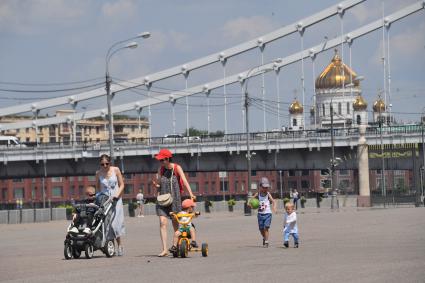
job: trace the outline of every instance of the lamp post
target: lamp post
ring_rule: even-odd
[[[249,119],[249,99],[250,101],[248,90],[248,86],[249,78],[253,75],[257,75],[263,72],[263,73],[269,71],[269,69],[265,69],[263,70],[259,69],[259,66],[258,66],[251,68],[247,73],[245,80],[246,80],[245,85],[244,93],[245,97],[244,101],[245,115],[246,137],[246,142],[247,152],[246,156],[247,160],[247,175],[248,173],[247,182],[247,188],[248,196],[251,192],[251,159],[250,142]],[[282,59],[281,58],[277,58],[277,59],[272,62],[274,63],[281,63]],[[273,67],[271,67],[270,70],[273,70]]]
[[[334,140],[334,129],[333,120],[334,112],[333,107],[333,103],[332,99],[330,105],[331,125],[331,164],[330,168],[331,180],[331,191],[332,189],[331,198],[331,209],[335,209],[337,207],[336,198],[336,189],[335,184],[336,186],[335,173],[335,161]]]
[[[421,168],[421,201],[424,205],[425,206],[424,198],[425,174],[425,146],[424,135],[425,117],[425,106],[422,110],[421,121],[421,128],[422,146],[423,162]]]
[[[137,48],[138,45],[137,42],[131,42],[123,46],[116,48],[118,46],[132,40],[140,38],[144,39],[149,38],[151,34],[148,32],[143,32],[134,37],[129,38],[115,43],[108,49],[105,59],[106,66],[105,77],[105,82],[106,86],[105,86],[107,98],[108,117],[109,129],[109,138],[110,156],[112,163],[114,160],[114,154],[113,143],[114,145],[113,128],[112,102],[111,83],[112,81],[109,75],[109,64],[110,60],[113,55],[121,50],[126,49],[132,49]]]

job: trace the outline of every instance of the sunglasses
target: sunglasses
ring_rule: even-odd
[[[110,166],[109,165],[109,163],[101,163],[100,165],[104,167]]]

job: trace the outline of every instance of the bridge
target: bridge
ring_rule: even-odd
[[[182,164],[186,171],[246,171],[246,134],[231,134],[219,137],[206,136],[190,140],[179,138],[172,140],[168,138],[153,138],[129,143],[115,144],[114,149],[117,163],[125,173],[156,172],[158,164],[153,158],[160,148],[169,147],[175,154],[175,160]],[[98,167],[98,159],[100,155],[109,151],[109,145],[106,143],[43,144],[33,147],[11,148],[0,155],[0,174],[1,178],[53,176],[92,175]],[[329,167],[331,152],[331,136],[330,129],[280,132],[251,133],[250,137],[252,149],[255,153],[252,162],[252,170],[325,169]],[[395,162],[388,162],[386,169],[415,170],[421,166],[423,153],[423,125],[378,128],[372,127],[368,128],[366,135],[370,149],[369,158],[370,169],[381,169],[381,130],[382,132],[382,143],[387,159],[397,157]],[[336,156],[342,160],[338,166],[339,169],[358,169],[357,150],[359,135],[357,128],[334,129]]]
[[[319,129],[309,130],[268,132],[266,125],[266,114],[277,114],[278,120],[282,116],[278,91],[277,101],[265,98],[264,74],[271,72],[276,74],[277,83],[279,72],[295,62],[302,65],[301,83],[302,104],[305,108],[306,95],[304,81],[304,60],[311,59],[314,67],[314,61],[319,54],[336,47],[341,47],[344,57],[344,46],[348,47],[350,54],[350,66],[352,43],[356,40],[376,31],[388,32],[392,26],[402,19],[423,10],[425,6],[425,0],[401,8],[395,12],[350,31],[344,31],[344,12],[362,3],[366,0],[347,0],[279,29],[246,42],[204,57],[162,71],[126,81],[112,79],[110,99],[122,91],[146,91],[146,98],[122,104],[114,103],[110,112],[104,107],[86,111],[78,111],[69,115],[42,118],[38,117],[39,111],[67,105],[76,111],[78,103],[106,96],[105,88],[101,88],[86,92],[7,107],[0,108],[0,117],[32,112],[35,119],[26,121],[0,124],[0,130],[3,134],[15,129],[46,127],[65,123],[73,125],[73,138],[71,144],[40,144],[35,147],[0,149],[0,178],[81,175],[92,175],[98,166],[97,161],[100,154],[108,152],[110,146],[107,142],[93,143],[81,143],[76,140],[76,121],[99,117],[110,117],[114,114],[135,111],[140,114],[143,109],[148,109],[148,119],[150,123],[150,134],[153,127],[160,127],[152,122],[151,107],[160,104],[169,105],[173,114],[173,131],[176,131],[175,107],[176,101],[185,101],[186,111],[186,130],[190,127],[188,98],[195,95],[204,95],[208,109],[205,114],[208,131],[210,133],[210,98],[216,95],[213,90],[223,89],[222,97],[224,101],[224,136],[220,137],[206,136],[172,140],[152,137],[132,143],[114,144],[112,151],[124,172],[155,172],[157,165],[152,160],[153,155],[162,147],[169,147],[175,152],[177,161],[181,163],[187,171],[246,170],[246,133],[228,133],[227,107],[230,94],[226,92],[226,86],[235,85],[246,91],[246,110],[241,107],[241,117],[245,117],[248,106],[259,107],[263,114],[264,132],[250,133],[249,138],[252,143],[252,150],[256,153],[252,161],[252,170],[307,169],[329,168],[331,141],[329,129]],[[387,164],[395,169],[410,169],[418,171],[420,164],[419,152],[423,152],[423,128],[419,126],[412,130],[400,126],[396,131],[393,127],[369,128],[366,137],[369,145],[384,145],[387,151],[402,148],[400,161]],[[352,128],[339,128],[334,130],[336,156],[344,159],[339,168],[357,169],[356,152],[359,136],[354,124]],[[339,17],[341,25],[341,34],[333,39],[328,39],[304,49],[304,34],[305,30],[332,17]],[[277,58],[269,62],[264,62],[265,48],[273,42],[297,33],[301,36],[301,51]],[[228,61],[255,49],[260,50],[261,64],[231,75],[227,75],[226,68]],[[188,78],[197,70],[206,68],[214,63],[223,67],[223,78],[206,82],[188,87]],[[185,88],[159,95],[154,91],[156,83],[182,76],[185,81]],[[251,77],[262,76],[262,99],[248,97],[248,82]],[[377,158],[370,158],[370,169],[382,168]],[[354,83],[343,85],[341,90],[345,93],[353,89]],[[384,70],[384,85],[390,85],[390,74]],[[241,92],[240,96],[243,102],[245,93]],[[386,106],[391,103],[384,98]],[[304,124],[306,112],[302,113]],[[277,105],[274,109],[271,104]]]

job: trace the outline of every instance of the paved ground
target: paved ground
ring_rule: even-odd
[[[199,253],[191,254],[188,259],[160,258],[154,256],[159,252],[160,246],[157,218],[153,216],[142,218],[128,218],[126,222],[128,233],[125,239],[125,256],[108,259],[101,252],[96,252],[96,259],[63,260],[63,245],[64,233],[67,222],[61,221],[38,224],[0,225],[0,281],[5,282],[142,282],[327,282],[425,282],[425,208],[399,208],[397,209],[372,209],[362,210],[350,209],[332,212],[325,208],[320,211],[312,209],[299,214],[299,224],[301,240],[300,248],[283,249],[281,237],[281,215],[275,215],[272,223],[271,246],[267,249],[260,247],[261,241],[257,229],[255,216],[248,217],[235,213],[227,213],[203,215],[196,220],[200,240],[208,241],[210,248],[210,256],[203,259]]]

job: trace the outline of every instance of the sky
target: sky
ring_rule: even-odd
[[[80,92],[76,91],[48,92],[44,90],[60,90],[84,86],[103,87],[105,71],[105,58],[108,48],[117,41],[124,40],[144,31],[151,32],[151,38],[138,41],[140,47],[130,50],[123,50],[113,56],[110,63],[109,71],[114,81],[135,79],[218,52],[298,21],[339,2],[334,0],[271,1],[235,0],[231,1],[171,0],[158,1],[150,0],[118,0],[104,1],[72,0],[1,0],[0,5],[0,108]],[[423,10],[392,24],[390,30],[391,109],[399,122],[417,122],[425,105],[425,12]],[[352,69],[365,78],[361,83],[363,95],[369,104],[368,111],[384,85],[382,59],[382,29],[355,40],[352,46]],[[288,106],[296,96],[301,101],[301,63],[294,63],[282,69],[277,77],[274,71],[265,75],[265,95],[269,101],[277,100],[276,84],[279,80],[281,107],[281,126],[275,113],[266,113],[267,130],[288,125]],[[414,0],[368,0],[344,13],[344,33],[381,18],[383,9],[387,15],[416,1]],[[306,49],[321,42],[327,38],[331,39],[341,35],[339,17],[335,16],[306,29],[304,36],[304,45]],[[228,102],[227,112],[229,133],[242,132],[242,110],[241,87],[235,84],[227,86]],[[300,34],[293,34],[267,45],[264,51],[265,63],[300,51]],[[173,132],[172,109],[170,102],[152,107],[152,136],[162,136]],[[226,75],[237,74],[261,63],[261,54],[258,48],[229,59],[226,66]],[[190,126],[205,130],[207,126],[207,112],[205,95],[197,95],[190,99]],[[223,77],[223,67],[218,63],[190,72],[188,79],[188,87],[219,79]],[[211,95],[211,130],[224,130],[224,106],[223,89],[216,89]],[[153,84],[154,95],[185,88],[185,80],[182,75]],[[312,60],[304,60],[305,80],[305,109],[309,109],[313,101],[313,70]],[[118,93],[112,103],[119,104],[144,99],[146,94],[144,89]],[[186,128],[185,99],[177,101],[175,108],[177,125],[176,132],[181,134]],[[250,108],[251,131],[263,130],[263,113],[256,105]],[[331,60],[334,51],[330,50],[317,55],[315,62],[315,77],[319,74]],[[77,111],[96,109],[106,107],[106,97],[78,103]],[[254,97],[261,98],[261,77],[250,79],[249,91]],[[40,114],[52,114],[55,110],[71,108],[67,105],[56,108],[44,110]],[[348,65],[349,49],[344,45],[343,61]],[[38,92],[11,92],[10,90],[37,90]],[[148,109],[142,109],[142,115],[148,116]],[[134,111],[125,114],[137,115]]]

